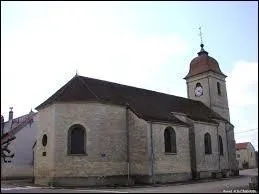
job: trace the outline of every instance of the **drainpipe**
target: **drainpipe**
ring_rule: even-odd
[[[198,172],[197,171],[196,151],[195,134],[194,124],[190,122],[187,123],[190,124],[189,129],[189,146],[190,154],[190,158],[192,177],[193,180],[198,179],[199,179],[200,176]]]
[[[152,180],[153,184],[155,184],[154,168],[154,159],[153,144],[153,134],[152,123],[150,120],[150,132],[151,146],[151,166]]]
[[[219,135],[218,130],[219,124],[217,127],[217,139],[218,143],[217,141],[218,149],[218,155],[219,169],[219,173],[221,171],[220,166],[220,152],[219,139]]]
[[[129,123],[128,119],[129,121],[128,116],[129,118],[128,111],[128,106],[130,105],[126,104],[126,124],[127,140],[127,169],[128,181],[128,185],[130,185],[130,160],[129,145]]]
[[[229,147],[228,142],[229,144],[228,138],[229,134],[228,136],[227,126],[226,128],[227,124],[225,121],[225,127],[226,135],[226,139],[227,143],[226,141],[227,145],[227,149],[228,163],[228,167],[230,171],[230,163],[229,159],[230,159],[229,151]],[[230,172],[229,171],[229,173],[230,173]]]

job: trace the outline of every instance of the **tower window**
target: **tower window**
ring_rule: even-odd
[[[221,95],[221,87],[219,82],[217,82],[217,89],[218,95]]]

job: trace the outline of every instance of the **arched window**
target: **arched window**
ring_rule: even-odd
[[[218,95],[221,95],[221,87],[219,82],[217,82],[217,89]]]
[[[211,137],[209,133],[206,133],[204,136],[204,140],[205,150],[205,154],[211,154],[212,153],[211,144]]]
[[[174,129],[170,127],[167,127],[164,132],[164,136],[165,152],[168,153],[176,153],[176,135]]]
[[[222,138],[219,134],[219,149],[220,155],[223,155],[223,143]]]
[[[86,152],[85,148],[86,142],[86,132],[84,127],[78,124],[74,124],[76,125],[71,126],[68,132],[68,154],[85,154]]]

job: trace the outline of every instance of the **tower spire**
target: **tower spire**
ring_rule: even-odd
[[[201,27],[199,27],[199,32],[200,30],[199,36],[200,34],[201,44],[200,45],[201,49],[199,53],[198,51],[198,54],[199,56],[203,54],[207,54],[209,53],[205,51],[203,47],[204,47],[202,36]]]
[[[199,27],[199,29],[200,33],[199,33],[201,41],[201,46],[203,43],[202,36],[201,27]]]
[[[80,76],[78,74],[78,69],[76,69],[76,73],[74,77]]]

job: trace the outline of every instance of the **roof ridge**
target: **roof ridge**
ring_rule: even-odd
[[[40,107],[45,106],[43,105],[48,104],[48,102],[54,100],[64,92],[64,91],[69,85],[72,81],[78,77],[80,76],[77,75],[75,76],[74,76],[64,85],[60,88],[52,95],[48,98],[42,103],[35,108],[36,110]]]
[[[157,94],[170,96],[180,98],[187,100],[197,102],[201,102],[193,99],[191,99],[184,97],[174,95],[161,92],[153,90],[142,88],[134,86],[126,85],[114,82],[104,80],[100,79],[92,78],[84,76],[79,75],[81,76],[77,76],[85,79],[89,79],[97,81],[106,82],[106,83],[119,85],[125,87],[136,89],[144,91],[142,90],[144,90],[148,92],[156,93]]]
[[[242,142],[240,143],[235,143],[238,144],[247,144],[251,142]]]
[[[89,87],[80,77],[79,75],[78,77],[79,81],[93,94],[97,99],[97,100],[101,100],[100,99]]]
[[[21,118],[21,117],[25,117],[31,113],[28,113],[23,115],[12,119],[13,121]],[[10,120],[6,121],[3,123],[8,123],[9,121]],[[32,112],[35,113],[37,112]]]
[[[54,100],[61,95],[62,95],[62,94],[69,85],[70,82],[73,82],[71,81],[75,79],[79,76],[74,76],[73,78],[69,80],[66,84],[56,91],[50,98],[53,96],[54,97],[55,96]],[[54,95],[57,93],[57,96]]]
[[[27,114],[26,118],[16,126],[15,127],[10,129],[10,132],[9,130],[6,134],[5,132],[6,136],[3,136],[6,138],[2,138],[2,140],[0,141],[4,142],[7,137],[14,136],[16,134],[28,124],[33,120],[33,117],[38,113],[33,113],[35,112]]]

